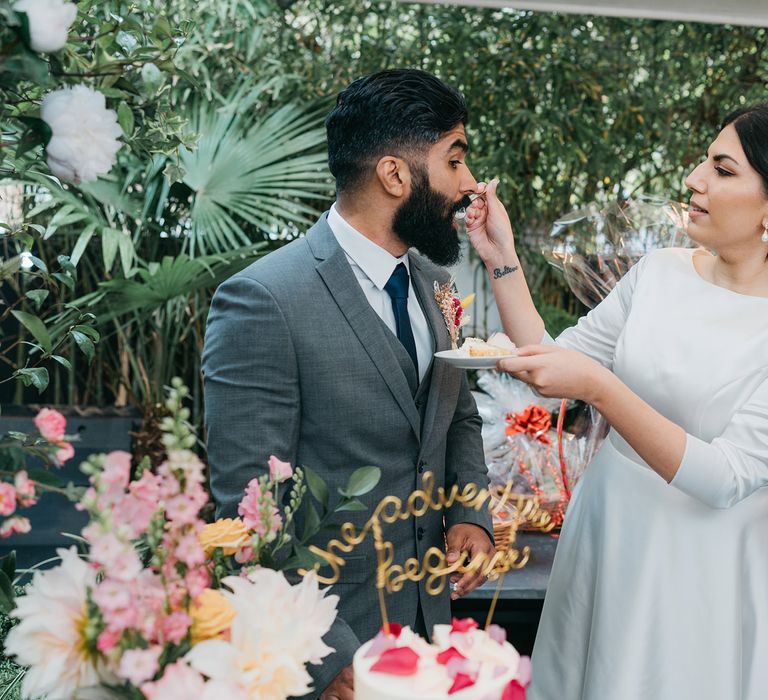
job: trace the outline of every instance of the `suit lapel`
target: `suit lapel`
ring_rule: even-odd
[[[369,356],[408,420],[416,436],[420,438],[420,417],[416,408],[411,390],[405,375],[392,350],[391,345],[385,334],[386,328],[368,302],[351,268],[342,248],[338,244],[324,217],[307,233],[307,242],[318,261],[316,268],[333,298],[366,352]]]
[[[435,279],[430,279],[423,269],[417,257],[412,252],[409,256],[409,264],[411,271],[411,277],[433,337],[435,346],[435,352],[451,349],[451,343],[445,321],[434,297],[434,285]],[[431,376],[428,394],[426,411],[422,428],[422,437],[425,442],[432,427],[440,398],[439,394],[443,379],[443,374],[446,368],[446,362],[435,362],[434,356],[431,361]],[[425,377],[429,377],[429,368]]]

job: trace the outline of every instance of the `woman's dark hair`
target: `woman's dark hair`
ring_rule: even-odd
[[[721,130],[730,124],[734,125],[742,147],[750,164],[757,173],[762,177],[765,195],[768,196],[768,103],[762,103],[735,110],[725,117],[721,126]]]
[[[429,73],[414,69],[395,69],[382,71],[357,79],[338,95],[335,107],[326,119],[329,167],[336,180],[337,191],[352,189],[364,179],[368,171],[381,156],[389,154],[396,155],[410,161],[413,156],[421,155],[445,133],[458,125],[467,122],[467,106],[461,94]]]

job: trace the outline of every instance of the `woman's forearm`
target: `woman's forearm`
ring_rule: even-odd
[[[678,470],[685,452],[687,439],[686,432],[679,425],[664,417],[636,394],[608,369],[601,368],[600,375],[592,385],[593,389],[589,396],[585,397],[604,417],[607,421],[653,470],[668,482],[672,481]]]
[[[492,283],[492,289],[505,333],[519,347],[526,345],[540,343],[545,331],[544,323],[535,307],[517,253],[513,250],[492,262],[486,262],[486,267]]]

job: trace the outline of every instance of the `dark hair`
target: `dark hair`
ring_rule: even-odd
[[[338,95],[335,107],[326,119],[329,167],[336,180],[337,191],[352,189],[364,179],[367,170],[383,155],[392,154],[407,160],[414,155],[418,155],[440,139],[441,135],[467,120],[467,106],[461,94],[431,74],[415,69],[396,69],[382,71],[357,79]]]
[[[725,117],[721,126],[721,130],[730,124],[734,125],[742,147],[749,162],[753,169],[762,177],[765,195],[768,196],[768,103],[761,103],[735,110]]]

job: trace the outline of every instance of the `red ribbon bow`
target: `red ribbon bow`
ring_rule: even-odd
[[[551,427],[551,417],[549,411],[539,405],[531,404],[525,410],[520,413],[507,413],[506,420],[508,424],[505,431],[507,436],[512,436],[518,434],[524,434],[534,440],[537,440],[545,444],[551,444],[551,441],[547,434]]]

